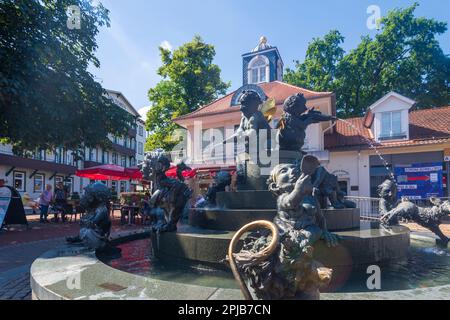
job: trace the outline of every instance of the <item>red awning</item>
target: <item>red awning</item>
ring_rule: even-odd
[[[80,169],[76,171],[76,176],[77,176],[94,180],[126,180],[135,179],[137,180],[143,178],[141,173],[140,177],[134,168],[125,168],[115,165],[110,164],[106,164],[85,169]]]
[[[186,178],[191,178],[195,177],[197,173],[197,169],[193,169],[191,170],[186,170],[182,172],[183,177]],[[176,166],[172,166],[171,168],[167,170],[165,174],[166,174],[167,177],[176,178],[177,178],[177,168]]]
[[[143,178],[143,177],[142,173],[138,167],[133,167],[129,168],[126,168],[125,171],[130,176],[132,180],[142,180]]]

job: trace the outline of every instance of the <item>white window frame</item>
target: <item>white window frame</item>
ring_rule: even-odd
[[[120,181],[119,188],[120,193],[126,192],[127,188],[126,185],[126,181]]]
[[[45,181],[45,175],[43,174],[38,173],[34,175],[33,187],[34,193],[40,193],[44,191]],[[36,188],[36,181],[38,177],[40,177],[42,182],[41,183],[41,188],[39,189]]]
[[[256,55],[250,62],[248,68],[248,79],[250,84],[254,84],[263,83],[269,82],[270,75],[269,68],[269,64],[270,66],[269,60],[266,56],[262,55]],[[257,68],[257,77],[256,82],[253,78],[253,70]],[[260,61],[263,60],[265,65],[263,66],[253,66],[258,62]],[[265,71],[265,78],[263,81],[261,78],[261,70],[264,69]]]
[[[404,133],[402,129],[402,112],[400,111],[389,111],[387,112],[382,112],[380,116],[380,131],[379,138],[381,139],[392,138],[397,136],[401,136]],[[399,132],[395,133],[393,130],[393,115],[395,114],[399,114],[400,120],[400,125]],[[388,114],[390,122],[389,127],[389,132],[390,133],[386,134],[384,133],[388,130],[384,130],[385,128],[383,120],[383,117]]]
[[[20,171],[13,171],[13,185],[16,190],[20,192],[26,192],[26,172]],[[22,181],[22,188],[16,188],[16,180]],[[16,179],[16,174],[18,174],[22,176],[21,178]]]

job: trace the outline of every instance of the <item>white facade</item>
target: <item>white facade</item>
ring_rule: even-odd
[[[415,101],[400,95],[394,92],[391,92],[379,100],[369,107],[370,111],[374,114],[374,121],[371,129],[374,135],[374,139],[378,142],[385,140],[409,140],[409,111],[415,103]]]
[[[108,90],[108,95],[121,107],[136,117],[135,125],[127,137],[109,137],[113,144],[113,149],[105,150],[99,147],[90,149],[86,148],[84,161],[75,162],[70,151],[60,148],[54,151],[42,151],[36,152],[29,158],[14,156],[11,145],[0,145],[0,178],[5,180],[6,185],[15,186],[22,195],[27,194],[33,199],[37,199],[47,183],[55,187],[58,182],[63,182],[70,187],[71,192],[81,193],[84,187],[91,182],[87,179],[81,178],[74,175],[75,170],[103,164],[114,164],[125,167],[133,167],[143,160],[143,148],[146,138],[144,122],[129,101],[120,92]],[[131,183],[127,181],[118,182],[110,181],[103,181],[117,192],[131,191]],[[140,148],[142,144],[142,153]]]

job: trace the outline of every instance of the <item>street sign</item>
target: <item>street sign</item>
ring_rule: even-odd
[[[415,164],[395,167],[395,175],[398,186],[398,197],[400,198],[405,197],[411,199],[427,199],[431,197],[443,197],[443,167],[442,163],[424,163],[420,164]]]

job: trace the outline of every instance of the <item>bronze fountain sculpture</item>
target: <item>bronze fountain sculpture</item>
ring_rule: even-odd
[[[178,179],[174,179],[166,176],[166,172],[170,167],[170,161],[164,154],[157,154],[147,153],[143,162],[140,167],[145,179],[152,181],[153,191],[149,203],[150,207],[156,212],[164,211],[164,216],[151,226],[153,230],[159,232],[175,232],[177,229],[177,222],[181,219],[187,203],[193,193],[186,184]],[[183,162],[177,166],[177,176],[182,178],[182,171],[189,169]]]
[[[315,110],[314,108],[308,109],[306,105],[306,100],[303,94],[298,93],[291,96],[286,99],[283,105],[283,114],[278,126],[278,138],[280,150],[285,151],[294,151],[303,153],[302,149],[304,145],[306,136],[306,130],[309,125],[316,123],[327,121],[335,121],[336,117],[324,115],[320,112]]]
[[[219,171],[214,178],[214,182],[208,189],[206,193],[205,198],[202,202],[198,203],[196,207],[198,208],[215,207],[216,205],[216,196],[218,192],[224,192],[231,183],[231,174],[227,171]]]
[[[109,248],[109,240],[111,225],[107,204],[111,196],[108,187],[99,181],[86,187],[83,195],[80,200],[80,205],[86,210],[86,214],[81,219],[81,228],[78,236],[65,238],[68,243],[82,243],[89,248],[101,251]]]
[[[385,180],[378,188],[380,199],[379,205],[381,216],[381,225],[387,228],[399,224],[400,219],[405,219],[416,223],[423,227],[428,229],[439,237],[437,244],[447,248],[450,239],[440,230],[439,226],[442,224],[442,219],[450,214],[450,201],[442,201],[436,198],[429,199],[434,206],[430,208],[426,208],[420,207],[413,203],[405,199],[397,202],[397,187],[395,182],[391,180]]]
[[[327,198],[334,208],[356,207],[353,203],[343,201],[337,183],[337,178],[326,171],[315,157],[307,156],[301,151],[306,135],[305,131],[309,124],[335,119],[312,109],[308,110],[303,95],[297,94],[286,99],[283,109],[284,113],[279,125],[278,136],[281,151],[293,152],[295,159],[290,159],[290,163],[282,163],[274,167],[267,182],[269,190],[277,196],[277,214],[273,222],[263,221],[256,221],[241,228],[234,236],[229,246],[228,257],[233,273],[246,299],[253,299],[243,278],[243,274],[258,299],[319,299],[319,289],[331,281],[332,271],[313,259],[313,245],[322,238],[331,247],[336,246],[339,240],[337,236],[328,232],[325,219],[320,209],[327,206]],[[239,253],[234,253],[240,238],[245,232],[268,227],[272,234],[257,231],[246,237],[243,247]],[[286,158],[292,158],[292,154]]]
[[[337,245],[338,237],[327,231],[326,222],[320,210],[317,200],[312,196],[313,188],[310,176],[300,172],[298,166],[291,164],[280,164],[274,168],[268,182],[270,190],[278,196],[277,203],[278,213],[273,222],[257,221],[242,228],[233,238],[230,244],[228,256],[234,274],[238,281],[246,299],[252,298],[242,278],[240,269],[244,273],[259,299],[319,299],[319,288],[330,284],[332,271],[313,259],[313,245],[322,238],[331,247]],[[233,253],[239,239],[242,234],[255,228],[267,227],[272,230],[272,235],[267,235],[257,231],[246,238],[243,249],[237,254]],[[270,243],[262,252],[259,251]]]

